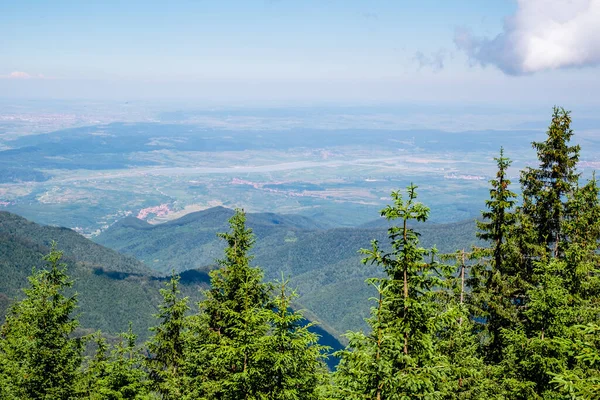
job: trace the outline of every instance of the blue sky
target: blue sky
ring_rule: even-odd
[[[564,102],[596,105],[600,85],[600,42],[588,37],[595,34],[592,22],[581,21],[581,14],[594,14],[600,7],[598,0],[572,0],[572,20],[559,20],[556,29],[546,32],[542,28],[570,13],[560,0],[453,0],[439,1],[329,0],[111,1],[22,1],[0,2],[0,97],[107,98],[177,98],[219,102],[354,103],[436,102],[493,103]],[[554,43],[556,37],[572,37],[574,42]],[[564,49],[576,47],[584,43],[578,52],[566,54]],[[545,3],[545,8],[531,8],[534,3]],[[551,100],[548,92],[550,85],[554,88]]]

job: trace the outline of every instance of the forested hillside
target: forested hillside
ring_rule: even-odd
[[[8,303],[23,297],[21,290],[27,283],[27,277],[34,267],[39,268],[43,266],[42,255],[48,253],[53,240],[64,252],[64,260],[69,267],[68,272],[75,282],[72,290],[86,294],[79,299],[82,326],[113,334],[121,332],[131,320],[135,332],[143,337],[148,335],[147,329],[152,321],[152,314],[156,312],[160,297],[158,291],[164,279],[160,279],[140,262],[129,256],[125,256],[90,241],[70,229],[42,226],[10,213],[0,212],[0,297],[0,314],[3,320]],[[198,289],[207,285],[208,277],[205,273],[189,271],[182,282],[182,290],[194,299],[199,299]]]
[[[24,297],[21,288],[26,286],[28,277],[34,267],[38,269],[44,267],[42,256],[48,253],[54,241],[63,253],[62,259],[68,267],[67,272],[74,281],[72,291],[86,294],[79,297],[79,307],[81,327],[87,330],[99,330],[110,335],[114,335],[124,330],[130,321],[134,333],[144,340],[150,333],[148,329],[154,321],[152,315],[158,311],[158,306],[161,297],[159,291],[165,281],[169,281],[169,276],[149,269],[141,262],[134,258],[97,244],[70,229],[40,225],[8,212],[0,212],[0,313],[0,321],[4,321],[5,314],[10,304]],[[180,289],[194,304],[202,298],[200,290],[207,288],[210,279],[206,271],[195,269],[188,269],[180,274]],[[339,337],[330,329],[316,325],[311,330],[320,334],[322,343],[340,349]],[[309,311],[307,317],[315,318]],[[222,230],[227,230],[226,225]]]
[[[373,238],[385,243],[390,222],[381,218],[363,227],[326,229],[309,219],[296,216],[259,213],[247,213],[247,223],[257,237],[257,242],[252,251],[255,264],[261,267],[269,280],[280,278],[282,273],[289,278],[292,286],[298,289],[298,302],[320,321],[342,335],[347,329],[367,329],[365,319],[368,315],[370,306],[363,299],[375,295],[373,288],[365,283],[365,279],[380,272],[372,268],[362,266],[358,249],[367,247]],[[142,260],[149,267],[163,274],[172,269],[183,272],[190,267],[208,271],[215,265],[215,261],[222,253],[224,245],[217,237],[217,233],[227,230],[227,220],[234,214],[233,210],[220,207],[193,213],[167,223],[152,225],[133,217],[129,217],[117,223],[95,239],[98,243]],[[435,246],[442,252],[452,252],[456,249],[468,248],[477,243],[475,220],[449,224],[412,223],[421,233],[423,245],[430,247]]]

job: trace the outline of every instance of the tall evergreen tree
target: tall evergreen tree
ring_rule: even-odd
[[[107,349],[100,339],[96,357],[92,364],[93,370],[96,376],[96,380],[92,382],[90,393],[90,399],[97,400],[103,399],[116,400],[144,400],[152,398],[146,373],[142,368],[144,359],[136,345],[137,336],[132,332],[131,323],[128,331],[119,335],[119,341],[113,348],[108,358],[105,353]]]
[[[558,244],[559,258],[541,259],[534,264],[533,284],[527,292],[527,305],[522,312],[523,324],[521,328],[506,331],[503,366],[512,392],[521,394],[521,398],[561,398],[568,392],[575,398],[576,393],[592,393],[594,386],[598,384],[598,371],[600,366],[595,360],[599,359],[599,341],[591,339],[599,320],[600,308],[598,297],[600,286],[600,272],[597,252],[599,236],[598,231],[600,222],[597,218],[600,212],[596,182],[593,178],[588,184],[575,190],[566,203],[567,217],[562,222],[562,240]]]
[[[571,120],[568,112],[555,108],[547,140],[533,145],[538,150],[539,169],[528,168],[522,174],[523,204],[519,210],[515,241],[521,254],[520,267],[527,270],[521,287],[524,291],[522,298],[517,302],[519,323],[502,330],[503,345],[500,363],[503,370],[505,390],[515,398],[563,398],[570,371],[583,364],[573,351],[577,343],[590,343],[581,340],[577,326],[596,323],[600,314],[598,301],[599,277],[597,248],[600,237],[598,189],[594,178],[580,189],[576,169],[580,146],[568,146],[573,133],[570,127]],[[578,383],[589,382],[588,377],[580,375]]]
[[[371,309],[371,316],[367,321],[371,329],[370,333],[358,332],[348,332],[346,336],[348,340],[348,345],[346,349],[334,354],[341,359],[334,375],[334,384],[331,397],[338,399],[391,399],[395,388],[393,360],[397,357],[400,350],[397,345],[399,337],[390,332],[389,325],[384,313],[384,289],[376,278],[367,281],[376,287],[378,293],[377,306]]]
[[[97,398],[100,391],[101,383],[107,375],[107,370],[108,358],[107,354],[108,346],[105,339],[100,331],[99,331],[94,334],[92,340],[96,348],[94,356],[90,357],[88,355],[83,371],[82,378],[80,381],[78,392],[80,398],[89,399]]]
[[[224,259],[219,261],[221,268],[211,272],[211,289],[206,292],[206,299],[200,303],[200,314],[191,319],[191,334],[186,347],[186,371],[189,382],[185,387],[191,390],[186,396],[196,399],[260,399],[268,390],[270,377],[266,376],[263,365],[256,360],[261,348],[261,339],[269,330],[268,318],[273,306],[270,296],[272,289],[271,285],[264,283],[261,269],[250,266],[251,257],[249,252],[254,242],[252,231],[245,226],[246,217],[243,211],[237,209],[235,215],[229,220],[231,232],[219,234],[227,243]]]
[[[514,231],[517,220],[514,210],[517,195],[510,190],[511,181],[507,176],[507,169],[511,164],[511,160],[505,157],[502,147],[499,157],[495,158],[497,165],[496,177],[490,181],[490,199],[486,200],[487,210],[482,212],[483,221],[477,221],[478,230],[477,236],[490,243],[490,247],[475,250],[472,255],[479,260],[471,269],[468,285],[471,289],[468,302],[471,306],[473,314],[483,323],[482,332],[482,341],[485,358],[489,361],[495,362],[499,361],[503,345],[501,331],[517,321],[516,304],[519,300],[515,298],[522,294],[519,283],[521,273],[515,252],[516,247],[511,240],[511,235]]]
[[[454,296],[446,299],[447,303],[446,315],[436,335],[435,351],[439,358],[439,366],[445,369],[446,373],[440,383],[439,398],[448,399],[486,399],[503,398],[504,393],[498,390],[496,383],[498,371],[493,365],[486,365],[479,352],[479,341],[473,321],[470,316],[466,304],[462,303]]]
[[[579,159],[580,145],[570,146],[569,143],[573,135],[570,112],[554,106],[551,124],[548,129],[546,141],[540,142],[533,142],[532,146],[536,150],[539,163],[539,168],[527,168],[522,172],[521,180],[523,199],[522,212],[531,218],[535,227],[538,243],[545,245],[550,253],[555,257],[559,255],[559,244],[564,237],[562,222],[565,217],[565,207],[566,197],[573,194],[580,176],[576,171],[576,165]]]
[[[572,332],[571,337],[563,342],[564,346],[569,348],[574,355],[574,361],[569,369],[554,375],[551,382],[557,389],[559,393],[570,399],[600,399],[600,324],[596,323],[590,323],[586,325],[576,325],[571,328]]]
[[[72,336],[79,324],[77,319],[73,314],[77,306],[77,294],[67,294],[73,283],[66,273],[66,265],[61,262],[62,254],[53,243],[52,250],[44,258],[47,264],[45,269],[35,270],[29,278],[30,287],[24,290],[25,298],[12,306],[0,331],[0,350],[5,377],[5,390],[8,394],[8,398],[45,399],[69,399],[75,396],[84,343],[84,339]]]
[[[581,187],[577,188],[566,204],[566,212],[569,218],[564,221],[562,228],[566,239],[560,243],[561,253],[568,265],[576,267],[567,268],[560,273],[564,275],[566,284],[571,292],[590,300],[600,297],[600,257],[597,251],[600,239],[600,203],[599,198],[600,190],[594,173],[591,180]]]
[[[295,292],[287,293],[288,280],[279,281],[279,291],[274,300],[274,308],[270,315],[271,332],[263,338],[257,359],[263,363],[268,377],[268,393],[265,398],[276,400],[317,400],[319,396],[319,389],[326,379],[326,368],[323,361],[326,348],[318,344],[319,336],[309,330],[314,323],[307,324],[301,312],[291,310],[291,300],[297,296]]]
[[[180,298],[180,293],[178,286],[180,278],[173,273],[170,281],[166,283],[166,288],[160,290],[164,302],[159,307],[159,313],[155,316],[160,319],[160,325],[150,329],[155,333],[146,345],[149,355],[146,359],[145,365],[147,366],[152,384],[152,389],[159,393],[163,399],[180,399],[183,393],[182,380],[184,349],[186,326],[185,314],[189,308],[187,304],[187,298]]]
[[[479,230],[476,236],[485,241],[490,242],[491,248],[490,254],[493,268],[499,271],[503,271],[511,266],[505,266],[504,262],[510,252],[507,248],[507,239],[511,226],[515,223],[514,207],[516,203],[516,194],[510,190],[511,181],[507,176],[507,171],[513,161],[504,156],[504,149],[501,147],[499,157],[495,158],[497,169],[496,177],[490,181],[491,186],[490,193],[490,198],[485,203],[488,210],[482,212],[483,221],[477,221],[477,226]]]
[[[372,279],[378,290],[377,307],[372,310],[372,316],[368,321],[372,328],[371,334],[350,333],[348,349],[340,353],[341,360],[336,375],[336,385],[340,398],[355,399],[399,399],[420,397],[425,398],[442,397],[444,383],[450,372],[446,357],[435,352],[438,329],[446,324],[451,316],[446,313],[445,305],[439,301],[437,291],[445,285],[444,277],[450,272],[433,261],[425,261],[426,257],[435,255],[435,250],[427,250],[419,246],[418,234],[408,224],[412,221],[426,221],[430,209],[417,201],[416,186],[410,185],[407,189],[407,201],[404,200],[400,192],[392,192],[394,204],[383,209],[381,214],[389,220],[400,219],[402,225],[391,227],[388,232],[392,251],[386,251],[374,240],[371,249],[361,250],[366,256],[363,262],[381,266],[386,276],[380,279]]]

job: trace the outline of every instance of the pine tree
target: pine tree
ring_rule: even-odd
[[[497,368],[485,364],[484,359],[481,354],[480,322],[475,322],[469,310],[473,295],[469,292],[467,274],[474,267],[468,262],[481,256],[479,251],[467,252],[461,250],[451,254],[440,255],[441,260],[455,260],[456,276],[446,278],[444,285],[445,290],[438,291],[439,299],[445,305],[444,316],[436,334],[436,353],[445,357],[448,365],[446,378],[443,382],[442,398],[449,399],[502,398],[500,393],[494,389],[497,372]]]
[[[532,146],[537,152],[537,156],[540,163],[538,168],[527,168],[522,172],[521,179],[523,198],[522,212],[532,218],[537,236],[537,242],[546,246],[548,252],[556,258],[559,254],[559,244],[564,238],[564,233],[562,229],[562,222],[566,215],[565,204],[566,196],[572,195],[577,185],[579,175],[576,171],[576,167],[579,157],[580,145],[570,146],[569,143],[573,135],[570,112],[554,106],[552,120],[547,132],[547,139],[543,142],[533,142]]]
[[[279,294],[274,301],[274,308],[270,315],[271,332],[262,339],[261,350],[257,355],[257,360],[265,365],[265,372],[268,377],[268,393],[266,398],[274,400],[315,400],[319,398],[319,388],[325,382],[326,374],[326,368],[323,361],[326,348],[318,344],[319,336],[309,330],[315,323],[307,324],[301,312],[291,310],[291,300],[297,296],[295,292],[287,293],[287,286],[289,281],[282,279],[279,283]]]
[[[97,398],[101,387],[100,383],[107,375],[107,365],[109,360],[107,354],[108,348],[106,340],[99,331],[94,334],[92,340],[96,348],[95,353],[93,357],[87,357],[86,364],[83,370],[83,374],[78,391],[79,397],[87,399],[92,399]]]
[[[599,359],[599,341],[591,339],[600,314],[598,298],[600,287],[600,272],[597,253],[600,222],[597,218],[600,212],[596,182],[593,178],[587,185],[576,189],[566,202],[565,211],[566,218],[561,222],[562,240],[557,244],[560,250],[557,258],[542,259],[534,264],[533,284],[527,292],[527,304],[522,313],[524,321],[521,328],[506,331],[503,366],[507,377],[512,378],[507,381],[513,392],[522,393],[521,398],[560,398],[566,392],[573,396],[577,393],[593,393],[598,383],[598,365],[595,359]]]
[[[250,266],[251,257],[249,252],[254,242],[252,231],[245,226],[245,212],[237,209],[235,215],[229,220],[231,232],[218,235],[228,243],[225,252],[225,259],[219,261],[221,268],[210,273],[211,281],[211,289],[206,292],[206,299],[200,303],[200,314],[191,318],[191,334],[186,346],[186,367],[188,398],[200,399],[257,399],[263,397],[268,390],[270,377],[266,375],[262,364],[256,361],[257,355],[261,349],[261,338],[266,335],[269,329],[268,318],[273,306],[270,296],[272,289],[271,285],[263,283],[261,269]]]
[[[150,329],[155,333],[146,346],[149,352],[145,364],[149,370],[149,374],[152,384],[152,389],[161,395],[163,399],[180,399],[182,394],[182,375],[186,326],[185,315],[189,308],[187,304],[187,298],[179,298],[180,294],[178,287],[180,277],[173,274],[165,289],[160,290],[164,302],[159,307],[159,313],[155,316],[160,319],[160,325]]]
[[[554,375],[551,383],[557,388],[558,392],[572,399],[600,399],[600,324],[596,323],[590,323],[586,325],[576,325],[571,328],[572,334],[570,338],[564,341],[563,345],[571,350],[574,355],[575,360],[569,369]]]
[[[103,399],[119,400],[132,399],[139,400],[152,398],[149,389],[149,384],[146,373],[142,368],[144,359],[136,345],[137,336],[132,332],[131,323],[128,331],[119,335],[119,340],[117,344],[112,350],[109,359],[105,355],[106,348],[100,340],[96,358],[92,365],[96,374],[96,380],[92,386],[90,399],[98,400]]]
[[[386,276],[380,279],[371,279],[370,282],[376,285],[379,296],[371,317],[368,321],[372,328],[371,334],[357,333],[348,333],[349,347],[338,355],[342,358],[335,378],[339,398],[356,399],[397,399],[421,397],[426,398],[442,397],[444,387],[443,383],[450,371],[446,357],[435,352],[438,329],[446,324],[451,316],[446,313],[445,305],[439,301],[439,289],[444,287],[449,270],[433,261],[435,249],[429,250],[419,247],[418,234],[408,225],[410,221],[426,221],[430,209],[416,201],[416,186],[410,185],[407,190],[408,198],[404,201],[400,192],[392,192],[394,204],[383,209],[381,214],[389,220],[400,219],[403,225],[391,227],[388,232],[391,244],[391,252],[384,251],[377,241],[373,241],[371,249],[361,250],[366,256],[363,262],[381,266]],[[424,260],[428,255],[433,259],[428,262]]]
[[[498,371],[494,366],[486,365],[479,353],[479,339],[475,332],[473,320],[471,319],[466,305],[458,303],[455,299],[448,299],[448,308],[442,329],[437,334],[435,345],[435,351],[439,359],[445,363],[439,365],[445,368],[446,373],[440,384],[440,398],[447,399],[484,399],[503,398],[504,393],[500,392],[496,384]]]
[[[509,158],[505,157],[503,148],[501,147],[499,157],[493,159],[497,162],[497,171],[496,178],[491,180],[490,199],[486,201],[486,206],[488,210],[482,212],[483,221],[477,221],[477,226],[479,230],[477,237],[483,240],[491,243],[491,256],[493,269],[500,271],[505,271],[505,269],[510,267],[504,262],[510,253],[507,248],[507,240],[510,230],[515,221],[515,216],[513,211],[516,201],[516,194],[510,190],[511,181],[507,176],[507,171],[512,162]]]
[[[83,338],[74,337],[73,333],[79,324],[77,318],[72,315],[77,306],[77,294],[67,295],[66,293],[73,283],[66,273],[66,265],[61,262],[62,254],[53,243],[50,253],[43,258],[47,262],[46,269],[34,270],[29,279],[30,287],[24,290],[25,298],[12,306],[0,331],[0,352],[7,385],[4,389],[9,397],[39,399],[68,399],[75,396],[84,342]]]
[[[523,294],[515,303],[518,307],[518,323],[502,331],[503,348],[500,363],[504,374],[503,387],[515,398],[564,398],[564,392],[577,393],[567,387],[573,370],[586,364],[573,351],[577,347],[590,349],[589,341],[583,340],[576,327],[597,323],[600,310],[597,299],[600,287],[597,250],[600,233],[598,190],[595,179],[580,188],[576,171],[579,147],[567,145],[573,134],[570,128],[571,119],[568,112],[555,108],[552,122],[546,142],[534,143],[540,162],[539,169],[528,168],[522,173],[523,205],[519,208],[518,221],[514,236],[521,258],[515,263],[527,271],[521,278]],[[594,374],[584,374],[577,374],[580,393],[588,389],[586,383],[593,384]]]
[[[507,170],[511,164],[511,160],[505,157],[502,147],[499,157],[495,158],[497,165],[497,173],[495,179],[491,179],[490,199],[486,201],[487,210],[482,212],[483,221],[477,221],[478,232],[476,236],[490,243],[490,248],[476,249],[471,256],[479,261],[472,266],[468,284],[471,289],[468,302],[471,306],[473,312],[483,323],[482,342],[484,346],[483,351],[488,362],[497,362],[500,358],[503,345],[501,331],[511,326],[517,321],[517,297],[522,294],[519,282],[522,272],[519,267],[518,258],[515,251],[516,246],[511,239],[511,235],[514,231],[518,220],[514,212],[516,201],[516,194],[510,190],[511,181],[507,178]]]
[[[600,257],[597,252],[600,239],[600,203],[599,198],[600,190],[594,174],[591,180],[582,187],[578,187],[568,200],[565,207],[568,218],[564,221],[562,227],[566,239],[560,243],[560,252],[568,265],[576,267],[566,268],[561,272],[571,293],[579,295],[587,299],[593,299],[600,296]]]
[[[331,397],[338,399],[392,399],[396,384],[394,378],[395,373],[393,361],[397,356],[399,348],[393,345],[398,343],[398,337],[389,329],[389,325],[384,313],[384,289],[377,278],[367,280],[376,287],[378,295],[376,307],[371,308],[371,316],[367,321],[371,329],[370,333],[358,332],[348,332],[346,336],[348,340],[348,345],[345,349],[334,354],[341,359],[334,375],[334,384]]]

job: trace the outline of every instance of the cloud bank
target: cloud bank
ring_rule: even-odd
[[[18,80],[35,79],[47,79],[47,77],[42,74],[33,75],[29,73],[22,71],[14,71],[6,75],[0,75],[0,78],[5,79],[14,79]]]
[[[15,71],[11,73],[6,77],[13,79],[27,79],[31,78],[31,75],[25,72],[21,71]]]
[[[514,75],[532,74],[539,71],[563,68],[600,65],[600,0],[517,0],[518,6],[516,13],[505,20],[503,32],[493,38],[477,37],[464,29],[456,29],[454,41],[458,48],[466,53],[471,63],[483,65],[495,65],[507,74]]]

